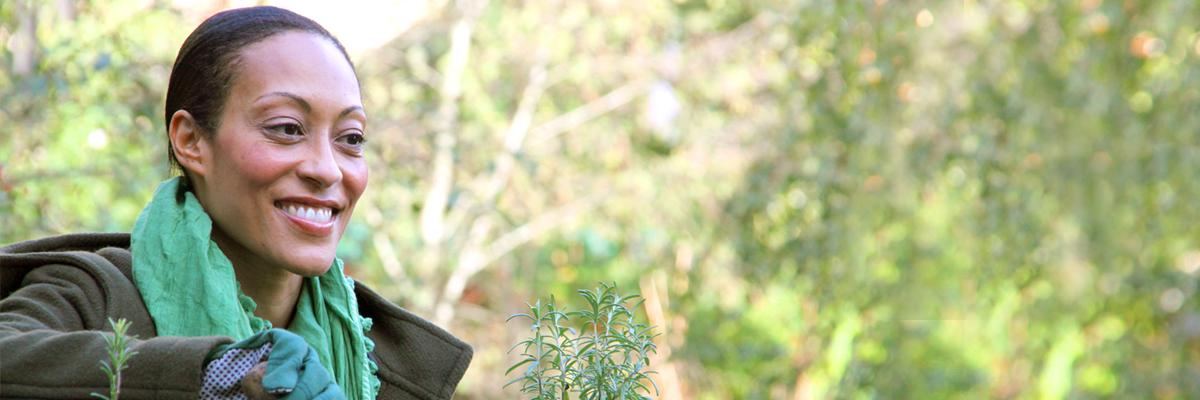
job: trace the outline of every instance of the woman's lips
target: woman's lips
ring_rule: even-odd
[[[328,207],[304,205],[304,204],[281,202],[276,206],[289,215],[295,217],[316,223],[321,224],[327,223],[331,220],[334,213],[333,209]]]
[[[328,236],[333,232],[335,212],[331,208],[309,206],[293,203],[277,203],[276,207],[280,212],[291,224],[302,232],[315,236]]]

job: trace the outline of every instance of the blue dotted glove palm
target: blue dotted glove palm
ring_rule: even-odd
[[[202,386],[201,397],[205,398],[206,388],[216,388],[207,391],[214,394],[211,398],[223,398],[225,393],[232,394],[240,392],[243,377],[265,357],[266,369],[261,381],[261,386],[268,393],[283,399],[296,400],[317,399],[324,400],[345,398],[340,388],[334,381],[331,375],[319,361],[317,354],[300,336],[285,330],[276,328],[260,332],[238,342],[217,347],[208,357],[209,362],[205,368],[205,381]]]

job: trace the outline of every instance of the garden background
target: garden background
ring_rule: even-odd
[[[475,346],[476,357],[457,393],[461,399],[517,398],[503,371],[519,357],[507,352],[529,329],[504,320],[538,298],[579,299],[572,293],[604,281],[644,296],[643,317],[658,328],[657,381],[664,399],[953,398],[1194,398],[1200,396],[1200,135],[1200,7],[1191,1],[1079,0],[850,1],[600,0],[325,2],[277,2],[318,20],[346,42],[358,69],[368,115],[370,185],[338,250],[353,274],[398,303],[439,322]],[[86,230],[127,231],[159,181],[169,177],[162,106],[171,61],[186,35],[205,17],[222,8],[255,2],[199,0],[12,0],[0,2],[0,243]]]

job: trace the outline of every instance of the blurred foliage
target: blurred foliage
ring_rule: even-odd
[[[736,0],[461,2],[432,2],[434,12],[384,46],[355,56],[370,119],[372,181],[340,248],[355,276],[420,314],[435,317],[476,346],[477,356],[458,393],[460,398],[513,398],[517,389],[503,389],[505,367],[519,360],[504,351],[524,333],[502,322],[528,299],[569,294],[600,280],[642,289],[650,324],[657,326],[662,397],[699,398],[1191,398],[1200,396],[1200,309],[1195,298],[1200,260],[1200,181],[1199,113],[1200,11],[1192,1],[1061,0],[875,1]],[[161,105],[169,67],[180,42],[204,16],[163,2],[62,0],[51,2],[0,2],[0,243],[80,230],[128,230],[156,183],[168,176]]]

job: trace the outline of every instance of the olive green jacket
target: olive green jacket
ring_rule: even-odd
[[[90,393],[108,394],[108,381],[99,363],[107,358],[106,343],[100,331],[111,331],[107,319],[125,319],[132,323],[128,335],[136,336],[130,347],[138,353],[130,359],[121,387],[121,399],[196,399],[200,388],[205,358],[215,346],[232,342],[228,337],[158,337],[152,320],[133,281],[129,234],[90,233],[58,236],[13,244],[0,249],[0,398],[89,398]],[[379,366],[380,399],[450,399],[472,358],[473,348],[438,327],[390,303],[360,283],[354,288],[362,315],[375,321],[368,335],[377,345],[371,356]]]

